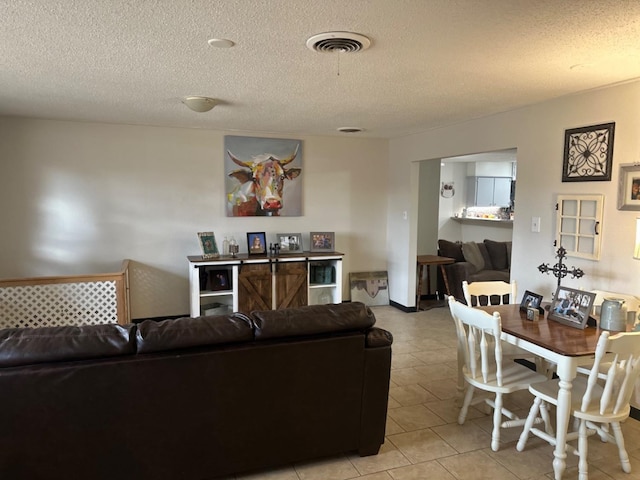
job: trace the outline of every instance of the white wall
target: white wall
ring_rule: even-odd
[[[585,275],[582,280],[565,279],[562,284],[572,287],[640,294],[640,286],[636,280],[640,274],[640,261],[632,259],[636,212],[620,211],[616,208],[619,165],[638,161],[640,137],[637,133],[640,129],[640,81],[569,97],[411,136],[394,139],[390,142],[389,188],[393,193],[389,203],[388,232],[405,235],[407,241],[403,248],[388,253],[391,260],[389,267],[390,299],[403,305],[412,306],[416,303],[411,293],[415,290],[415,246],[411,239],[415,219],[410,212],[408,222],[400,221],[397,212],[402,209],[415,209],[414,190],[402,191],[402,186],[411,185],[413,190],[413,162],[424,159],[439,158],[511,148],[518,149],[518,167],[513,238],[512,277],[517,280],[520,293],[526,289],[542,293],[547,300],[555,289],[556,279],[539,273],[536,267],[542,263],[555,263],[553,241],[555,234],[555,196],[560,193],[601,193],[605,195],[602,247],[603,253],[600,262],[569,258],[568,265],[583,268]],[[561,183],[564,135],[565,129],[611,122],[616,122],[612,181]],[[541,216],[541,233],[530,233],[531,216]],[[407,278],[403,288],[393,286],[401,284]]]
[[[386,270],[386,229],[388,186],[386,176],[388,142],[384,140],[329,137],[293,137],[303,140],[303,217],[257,218],[226,218],[224,208],[223,131],[82,123],[0,117],[0,200],[4,208],[0,212],[3,233],[0,237],[0,276],[4,278],[107,272],[117,271],[124,258],[134,259],[131,283],[132,318],[188,314],[187,256],[201,254],[196,235],[197,231],[214,231],[220,247],[225,234],[233,234],[246,252],[246,231],[266,231],[269,242],[278,233],[301,232],[307,249],[309,231],[335,231],[336,249],[344,253],[344,298],[349,299],[348,271]],[[266,136],[246,132],[247,136]]]

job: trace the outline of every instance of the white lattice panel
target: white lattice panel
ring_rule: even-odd
[[[66,325],[92,325],[110,323],[117,323],[117,308],[116,281],[97,281],[92,282],[48,284],[4,287],[0,288],[0,328],[61,326]]]

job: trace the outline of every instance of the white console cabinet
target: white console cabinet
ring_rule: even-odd
[[[342,303],[342,264],[343,254],[338,252],[322,253],[304,252],[300,254],[282,255],[275,257],[240,254],[235,257],[225,256],[213,259],[205,259],[201,256],[189,256],[190,308],[190,316],[212,315],[243,311],[287,308],[318,304]]]

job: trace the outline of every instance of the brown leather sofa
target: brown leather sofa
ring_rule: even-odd
[[[201,480],[355,451],[362,456],[376,454],[384,440],[392,344],[391,333],[374,327],[375,316],[360,302],[212,317],[187,318],[157,322],[148,320],[137,325],[0,329],[0,478],[10,480],[67,479],[108,480]]]
[[[444,266],[447,276],[450,294],[458,300],[465,303],[462,287],[462,283],[465,279],[469,283],[480,281],[499,281],[510,282],[510,272],[512,241],[495,241],[486,239],[482,242],[452,242],[442,239],[438,241],[438,255],[453,258],[455,263]],[[439,289],[443,292],[441,275],[439,281]]]

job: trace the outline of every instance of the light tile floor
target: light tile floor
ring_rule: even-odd
[[[464,425],[457,424],[458,408],[456,382],[456,341],[454,328],[447,307],[414,313],[405,313],[392,307],[372,307],[377,319],[377,326],[389,330],[394,337],[389,405],[385,442],[377,456],[360,457],[356,454],[333,457],[277,469],[232,477],[238,480],[345,480],[355,478],[363,480],[519,480],[553,480],[552,447],[536,437],[530,438],[524,452],[517,452],[515,446],[521,428],[502,429],[500,450],[494,453],[490,448],[491,417],[480,407],[471,409]],[[600,442],[597,436],[589,438],[589,479],[594,480],[620,479],[640,480],[640,422],[629,418],[623,426],[627,450],[631,458],[632,474],[626,474],[621,470],[615,445]],[[528,392],[519,392],[508,397],[504,404],[520,416],[525,417],[533,399]],[[577,458],[569,453],[564,479],[577,479]]]

